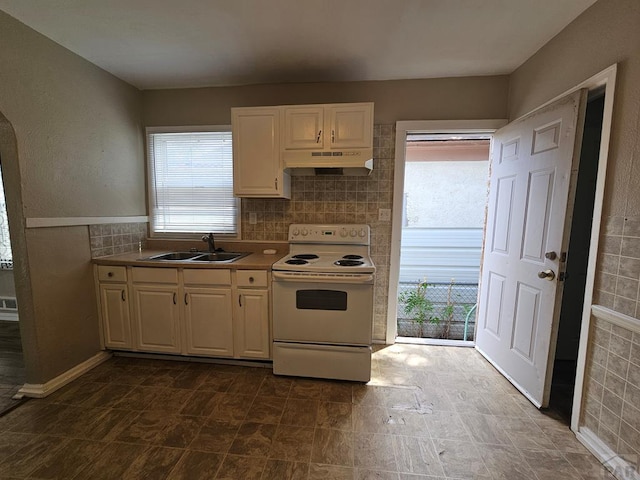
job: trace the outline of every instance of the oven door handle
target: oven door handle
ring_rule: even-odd
[[[279,272],[273,271],[272,274],[273,281],[278,282],[299,282],[343,284],[374,284],[374,274],[313,274],[294,272]]]

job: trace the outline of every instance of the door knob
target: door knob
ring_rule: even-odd
[[[546,258],[551,260],[555,260],[557,257],[557,253],[554,251],[549,251],[551,252],[546,252],[545,255]]]
[[[552,270],[548,269],[543,271],[538,272],[538,277],[542,279],[545,279],[551,281],[555,278],[555,272]]]

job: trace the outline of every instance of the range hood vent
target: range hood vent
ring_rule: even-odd
[[[364,148],[362,149],[352,149],[341,151],[285,151],[283,155],[284,159],[284,167],[292,176],[311,175],[337,175],[366,176],[370,174],[373,168],[373,148]]]

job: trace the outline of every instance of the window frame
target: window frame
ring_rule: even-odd
[[[194,125],[192,126],[161,126],[145,127],[145,154],[147,211],[149,220],[149,234],[150,238],[164,239],[200,239],[204,233],[191,232],[167,233],[155,231],[153,210],[155,203],[154,159],[151,157],[150,138],[151,134],[169,133],[210,132],[232,132],[232,125]],[[220,233],[213,232],[217,238],[229,240],[239,240],[242,238],[241,231],[241,198],[233,196],[237,205],[235,218],[236,226],[236,234]]]

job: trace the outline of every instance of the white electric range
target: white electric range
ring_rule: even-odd
[[[371,368],[371,345],[373,310],[373,289],[375,278],[375,267],[370,257],[370,227],[366,225],[340,225],[292,224],[289,229],[290,254],[273,265],[273,366],[275,374],[361,381],[369,381]]]

